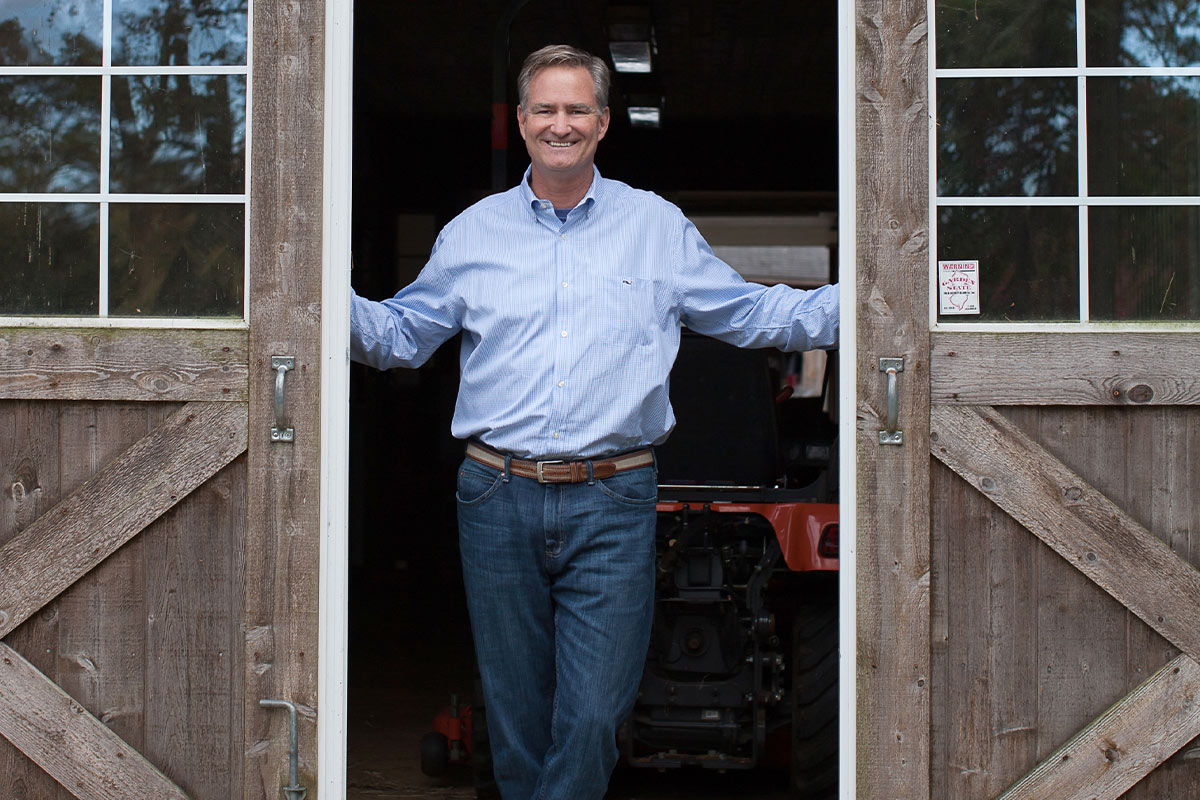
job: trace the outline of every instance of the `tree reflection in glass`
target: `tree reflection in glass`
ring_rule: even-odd
[[[1200,2],[1196,0],[1088,0],[1086,6],[1088,66],[1102,67],[1186,67],[1200,65]]]
[[[241,193],[244,188],[245,79],[241,76],[172,76],[113,76],[112,83],[111,187],[113,192],[176,193]]]
[[[1200,195],[1200,144],[1196,135],[1200,127],[1200,77],[1139,76],[1114,78],[1094,77],[1088,80],[1088,159],[1089,193],[1093,195],[1152,196]]]
[[[0,313],[20,315],[92,315],[98,313],[99,209],[98,204],[10,202],[0,202],[0,309]]]
[[[1098,207],[1090,209],[1089,248],[1091,255],[1090,286],[1092,318],[1106,320],[1200,320],[1200,209],[1195,206],[1132,206],[1128,207]]]
[[[1077,194],[1077,90],[1074,78],[1013,78],[940,79],[937,83],[938,131],[937,179],[939,196],[1072,196]]]
[[[50,2],[5,0],[0,6],[0,66],[66,66],[99,65],[101,61],[101,47],[99,37],[102,26],[103,0],[57,0]]]
[[[1077,211],[1075,207],[939,207],[937,260],[979,260],[981,314],[977,317],[952,316],[940,317],[941,321],[965,322],[980,321],[1048,321],[1077,320],[1079,315]]]
[[[99,192],[100,130],[100,97],[101,79],[96,76],[0,76],[0,192]]]
[[[119,65],[165,66],[204,65],[240,65],[246,63],[247,21],[247,0],[113,0],[113,63]]]
[[[935,14],[938,68],[1062,67],[1075,65],[1075,0],[937,0]]]
[[[109,265],[110,313],[115,316],[188,316],[237,317],[242,315],[244,260],[244,205],[238,204],[113,203],[110,208]]]

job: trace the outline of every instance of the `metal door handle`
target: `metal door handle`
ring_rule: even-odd
[[[878,436],[880,445],[903,445],[903,431],[897,429],[899,409],[898,374],[904,370],[904,359],[900,358],[879,358],[879,370],[887,374],[886,400],[887,428],[879,431]]]
[[[290,800],[304,800],[306,793],[306,788],[298,783],[299,778],[298,773],[298,716],[296,707],[292,702],[285,700],[260,699],[259,706],[266,708],[282,708],[288,710],[289,736],[289,785],[281,788]]]
[[[276,371],[274,395],[274,415],[275,423],[271,430],[271,442],[294,442],[294,428],[283,426],[284,414],[284,399],[285,377],[286,373],[295,367],[295,358],[291,356],[271,356],[271,368]]]

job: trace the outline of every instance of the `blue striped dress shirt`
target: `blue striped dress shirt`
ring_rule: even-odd
[[[377,303],[352,294],[351,358],[379,368],[418,367],[446,340],[462,330],[460,387],[451,428],[457,438],[476,438],[496,449],[524,458],[592,457],[662,443],[674,426],[667,379],[678,349],[681,325],[742,347],[775,347],[788,351],[837,347],[839,330],[839,298],[836,284],[810,291],[748,283],[718,257],[676,206],[649,192],[601,177],[597,170],[587,196],[561,222],[548,202],[534,197],[527,174],[519,186],[481,200],[450,222],[439,234],[429,261],[415,281],[390,299]]]

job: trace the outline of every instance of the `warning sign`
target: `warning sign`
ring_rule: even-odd
[[[979,291],[979,260],[969,261],[938,261],[938,281],[939,313],[943,315],[980,314]]]

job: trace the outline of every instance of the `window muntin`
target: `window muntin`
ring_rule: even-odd
[[[146,325],[178,325],[182,317],[201,325],[245,324],[246,298],[249,15],[247,0],[66,0],[0,10],[0,221],[0,315],[32,317],[31,324],[121,324],[122,318]]]
[[[932,309],[938,310],[937,261],[978,261],[980,315],[937,314],[935,324],[1006,322],[1171,322],[1200,320],[1200,249],[1195,242],[1200,185],[1200,0],[1042,0],[1034,3],[934,0],[931,9],[935,22],[931,91],[935,123],[931,146],[933,210]],[[1070,59],[1061,58],[1063,43],[1069,45]]]

